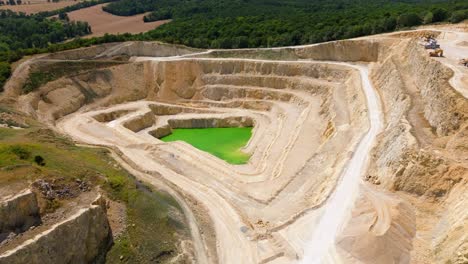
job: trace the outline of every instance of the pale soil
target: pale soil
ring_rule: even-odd
[[[44,1],[40,1],[39,0],[35,1],[23,1],[27,4],[17,5],[12,6],[8,5],[0,6],[0,9],[11,10],[15,12],[23,12],[27,14],[32,14],[47,11],[51,11],[59,9],[76,4],[79,1],[66,1],[68,0],[58,2],[56,3]]]
[[[126,17],[113,15],[102,10],[102,6],[106,4],[102,4],[82,9],[68,13],[70,20],[79,21],[84,21],[88,22],[92,29],[92,34],[85,37],[95,37],[102,36],[106,33],[110,34],[137,33],[142,33],[154,29],[163,24],[170,22],[170,20],[165,20],[146,23],[143,22],[143,18],[144,14]]]

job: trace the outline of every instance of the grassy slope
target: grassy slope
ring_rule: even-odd
[[[239,150],[247,143],[251,136],[252,127],[246,127],[244,128],[214,128],[192,129],[173,129],[172,134],[160,139],[166,142],[181,140],[185,141],[190,144],[199,149],[207,152],[232,164],[245,164],[251,156]]]
[[[27,186],[36,179],[52,179],[63,178],[71,183],[77,179],[88,181],[93,185],[100,185],[111,199],[124,202],[127,207],[127,213],[128,229],[116,240],[114,245],[107,255],[107,263],[127,262],[132,263],[147,263],[157,261],[163,263],[178,254],[176,245],[181,236],[186,237],[187,233],[180,208],[174,199],[164,193],[153,191],[139,184],[125,171],[118,166],[109,156],[107,150],[74,146],[72,142],[55,134],[51,131],[43,128],[38,124],[33,124],[30,128],[18,130],[7,128],[0,128],[0,186]],[[35,155],[43,157],[45,163],[44,167],[33,162]],[[180,216],[174,218],[174,214]],[[121,262],[120,256],[124,257]]]

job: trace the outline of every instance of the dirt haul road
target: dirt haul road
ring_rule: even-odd
[[[323,213],[318,224],[313,227],[314,231],[313,235],[305,250],[305,256],[302,263],[336,263],[340,259],[334,255],[335,250],[334,248],[335,239],[343,225],[346,219],[350,219],[351,210],[354,205],[359,192],[360,180],[367,169],[368,157],[373,146],[376,138],[383,128],[383,123],[382,118],[383,114],[380,105],[380,100],[375,90],[370,81],[367,67],[362,65],[356,66],[352,65],[360,71],[364,92],[366,96],[370,123],[370,129],[360,142],[350,161],[348,163],[335,191],[327,202]]]

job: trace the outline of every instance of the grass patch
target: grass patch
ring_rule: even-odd
[[[115,242],[114,246],[108,253],[106,259],[108,263],[116,263],[120,262],[129,263],[163,263],[172,258],[177,254],[177,250],[174,246],[181,235],[187,236],[188,232],[185,228],[185,224],[168,214],[168,212],[176,212],[176,214],[183,215],[177,203],[169,195],[159,192],[154,192],[146,186],[137,185],[135,189],[131,188],[124,192],[119,184],[117,193],[125,197],[127,206],[127,222],[128,228]],[[124,178],[120,180],[126,181]],[[119,259],[122,255],[122,260]]]
[[[165,142],[170,142],[180,140],[184,141],[201,150],[209,153],[232,164],[245,164],[251,156],[241,151],[241,148],[246,145],[252,134],[252,127],[236,127],[234,128],[205,128],[183,129],[173,129],[172,134],[160,139]]]
[[[19,130],[0,128],[0,186],[7,186],[11,184],[22,183],[26,185],[38,179],[51,179],[62,178],[64,183],[73,182],[77,179],[89,182],[91,186],[100,185],[110,199],[121,201],[126,205],[128,226],[107,254],[107,263],[162,263],[178,254],[177,244],[180,237],[187,237],[188,234],[181,209],[175,200],[167,194],[154,191],[140,184],[111,158],[106,149],[78,147],[71,141],[37,125],[33,125],[29,128]],[[62,205],[56,201],[47,205],[51,212]],[[120,256],[125,257],[121,262]],[[178,215],[183,217],[173,217]]]

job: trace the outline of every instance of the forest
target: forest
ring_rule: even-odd
[[[25,55],[58,51],[109,42],[135,40],[155,40],[201,48],[244,48],[285,46],[315,43],[394,31],[424,24],[447,22],[456,23],[468,18],[468,2],[464,0],[285,0],[92,0],[83,2],[61,9],[28,16],[7,11],[0,11],[0,90],[10,73],[10,64]],[[106,35],[102,37],[85,39],[78,38],[90,33],[92,29],[84,22],[69,22],[65,13],[105,2],[111,2],[103,7],[104,11],[118,15],[127,16],[149,12],[144,18],[145,22],[172,18],[171,22],[145,33],[138,34]],[[54,15],[59,15],[59,19],[48,19]]]
[[[53,43],[58,43],[79,36],[83,36],[91,33],[91,29],[88,23],[79,21],[75,22],[71,22],[67,20],[51,19],[39,16],[29,16],[22,13],[17,13],[7,10],[0,10],[0,90],[6,80],[10,74],[10,63],[20,59],[24,55],[39,53],[41,49],[49,47]]]
[[[202,1],[175,1],[181,4],[174,7],[168,6],[158,9],[145,17],[145,21],[173,18],[172,22],[164,25],[148,33],[152,38],[171,43],[180,44],[201,48],[236,48],[285,46],[314,43],[355,37],[392,31],[409,27],[446,21],[455,23],[468,18],[468,1],[397,1],[363,0],[354,1],[346,0],[319,0],[315,1],[295,0],[284,1],[274,0],[264,1],[254,0],[221,1],[211,0]],[[120,5],[130,0],[123,0],[109,4],[111,10],[113,6]]]

